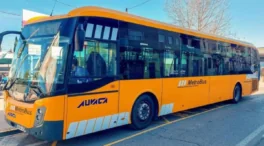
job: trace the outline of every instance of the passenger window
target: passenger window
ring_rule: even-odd
[[[171,45],[172,43],[172,37],[169,36],[168,39],[169,44]]]
[[[144,47],[137,49],[138,48],[122,47],[120,49],[121,60],[120,61],[120,72],[122,75],[123,79],[129,79],[158,78],[160,77],[160,56],[158,50],[148,47]]]
[[[100,79],[107,76],[112,76],[116,75],[116,47],[115,43],[110,43],[95,41],[85,41],[83,50],[81,51],[74,51],[74,55],[72,63],[71,77],[74,78],[78,78],[78,81],[84,83],[82,82],[87,82]]]
[[[121,22],[119,26],[120,30],[119,37],[122,39],[120,45],[120,75],[121,79],[143,79],[156,78],[160,78],[163,71],[161,66],[163,63],[162,57],[163,53],[160,49],[158,45],[158,38],[157,29],[152,28],[124,22]]]
[[[94,24],[88,23],[87,25],[85,37],[91,38],[93,33]]]
[[[165,63],[164,70],[164,76],[167,77],[174,77],[179,76],[179,58],[180,57],[176,56],[176,52],[173,50],[166,50],[164,56],[164,65]]]
[[[116,41],[117,40],[117,36],[118,30],[117,28],[113,28],[112,31],[111,39],[112,41]]]
[[[110,31],[110,27],[106,26],[104,30],[103,38],[104,40],[108,40],[109,39]]]
[[[183,44],[181,48],[181,76],[202,76],[204,75],[205,67],[204,58],[205,58],[202,52],[201,51],[201,42],[199,38],[194,38],[187,36],[182,36],[182,44]]]
[[[102,25],[96,25],[95,36],[95,38],[100,39],[101,37],[102,29]]]
[[[188,76],[188,70],[189,72],[188,68],[188,64],[189,60],[188,62],[189,58],[188,60],[188,54],[186,53],[182,53],[181,58],[181,64],[180,75],[183,76]]]
[[[81,51],[75,51],[74,54],[74,59],[76,59],[78,63],[76,65],[81,68],[85,69],[86,71],[82,72],[82,74],[75,76],[85,76],[96,77],[111,76],[116,75],[116,69],[115,71],[116,65],[116,45],[113,43],[109,43],[94,41],[86,41],[84,45],[84,49]],[[86,72],[87,71],[87,73],[83,73]]]
[[[160,34],[159,33],[158,38],[160,43],[164,43],[165,41],[165,36]]]
[[[144,40],[144,33],[140,31],[133,30],[129,29],[131,30],[128,30],[128,34],[129,40],[140,41]]]

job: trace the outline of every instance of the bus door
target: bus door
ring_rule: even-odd
[[[164,60],[165,75],[164,73],[165,78],[163,80],[162,104],[164,107],[161,108],[161,115],[167,114],[166,109],[163,113],[163,109],[165,109],[173,107],[171,112],[175,112],[207,104],[208,102],[208,95],[209,83],[208,77],[200,77],[203,73],[203,68],[204,62],[203,64],[202,56],[195,55],[192,53],[182,52],[181,56],[176,52],[166,50]]]
[[[210,103],[214,103],[229,99],[232,97],[232,92],[233,90],[231,86],[231,76],[227,75],[224,75],[228,73],[230,61],[229,58],[225,58],[220,56],[221,55],[212,55],[211,62],[208,68],[210,68],[211,69],[210,80],[209,102]]]
[[[178,82],[178,90],[180,91],[178,96],[181,100],[182,104],[179,106],[180,110],[183,110],[200,106],[208,104],[209,79],[209,78],[205,76],[204,75],[204,67],[205,69],[204,63],[205,65],[204,55],[199,52],[193,52],[193,50],[189,50],[188,52],[182,52],[181,61],[181,68],[183,72],[179,81]]]
[[[163,68],[164,72],[163,76],[164,76],[162,88],[162,105],[161,110],[159,115],[165,115],[179,109],[179,105],[183,104],[182,103],[182,102],[178,95],[180,94],[180,90],[177,87],[177,82],[181,79],[179,78],[181,73],[180,68],[180,54],[179,50],[174,49],[166,49],[163,54],[164,54],[164,64]]]
[[[70,80],[68,84],[67,112],[66,113],[67,116],[66,139],[103,130],[111,128],[122,125],[122,121],[118,121],[125,117],[125,113],[118,113],[119,82],[116,78],[117,67],[116,58],[116,43],[104,41],[86,40],[83,48],[81,51],[77,50],[74,51],[72,65],[72,70]]]

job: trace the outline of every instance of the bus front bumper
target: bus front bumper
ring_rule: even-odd
[[[28,128],[22,127],[18,124],[11,121],[5,118],[6,122],[11,126],[29,134],[37,138],[42,140],[51,141],[62,140],[63,138],[63,121],[44,121],[42,125],[38,127]]]

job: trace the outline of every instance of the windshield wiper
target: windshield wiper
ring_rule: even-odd
[[[36,96],[43,97],[44,96],[43,92],[39,86],[35,85],[29,85],[30,88],[33,88],[33,91],[38,95]],[[35,90],[36,89],[38,90]]]
[[[5,89],[8,90],[12,87],[17,80],[19,78],[14,78],[17,74],[21,67],[23,62],[24,62],[28,55],[28,53],[22,60],[18,69],[17,68],[14,74],[14,75],[11,80],[13,79],[13,80],[8,88],[7,86],[6,88],[7,85],[8,84],[6,84]],[[27,40],[22,39],[24,40],[23,41],[24,45],[18,50],[18,54],[17,57],[20,58],[20,54],[21,55],[23,51],[26,46],[27,42],[30,38],[36,34],[37,31],[38,33],[39,28],[35,30],[30,36]]]
[[[28,53],[22,60],[19,67],[15,72],[12,78],[10,79],[12,80],[14,81],[12,81],[10,86],[6,88],[8,90],[12,87],[17,80],[19,78],[15,78],[13,77],[17,76],[18,71],[19,71],[22,66],[22,64],[25,60],[28,55]]]
[[[11,89],[12,86],[15,84],[15,82],[18,80],[18,78],[14,78],[14,79],[13,78],[8,81],[7,84],[4,86],[4,90],[8,90]],[[10,84],[9,87],[6,86],[9,84],[8,82],[10,82]],[[13,80],[13,81],[12,80]]]

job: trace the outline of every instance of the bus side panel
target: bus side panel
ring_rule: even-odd
[[[209,77],[192,77],[188,78],[171,78],[163,79],[163,88],[162,101],[162,105],[160,113],[160,115],[165,115],[170,113],[184,110],[196,107],[202,106],[208,104],[209,79]]]
[[[63,121],[64,119],[64,107],[65,95],[61,95],[63,96],[58,96],[46,98],[39,100],[38,100],[34,103],[39,107],[45,106],[47,110],[46,111],[44,118],[44,121]]]
[[[231,76],[227,75],[228,76],[211,76],[210,79],[210,94],[209,92],[210,98],[210,104],[219,102],[230,99],[232,96],[232,92],[233,90],[231,88]]]
[[[242,94],[243,92],[242,96],[246,96],[250,95],[252,90],[251,91],[252,87],[252,81],[250,80],[245,80],[242,85]]]
[[[252,88],[251,87],[252,91],[251,93],[257,92],[259,89],[259,80],[257,78],[253,78],[255,79],[252,79],[252,84],[251,86]]]
[[[237,83],[240,83],[242,87],[242,96],[246,95],[245,94],[246,89],[247,91],[247,87],[245,83],[244,83],[246,80],[246,76],[244,75],[231,75],[231,85],[230,90],[231,88],[231,94],[232,92],[230,99],[234,98],[233,97],[233,92],[235,87]]]
[[[161,101],[162,83],[162,79],[145,79],[143,80],[121,80],[120,83],[120,89],[119,108],[119,112],[130,112],[130,116],[131,114],[132,108],[135,101],[142,93],[148,92],[153,93],[156,97],[158,101],[158,102],[160,106]],[[130,118],[129,123],[131,123],[131,119]]]
[[[125,117],[125,113],[120,114],[118,111],[119,84],[119,81],[116,81],[99,88],[95,90],[98,92],[90,91],[92,92],[84,93],[77,95],[69,95],[67,98],[67,115],[66,120],[67,122],[65,134],[65,139],[69,139],[75,137],[100,131],[118,126],[119,123],[124,121],[118,121],[118,118],[129,121],[127,119],[122,119]]]
[[[68,103],[68,96],[65,96],[64,105],[65,105],[64,108],[64,114],[63,129],[63,140],[67,139],[66,138],[68,125],[67,121],[67,117],[68,105],[67,107]]]
[[[252,90],[252,79],[247,79],[245,74],[244,77],[245,78],[243,82],[241,83],[242,85],[242,96],[246,96],[251,94]]]

